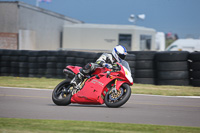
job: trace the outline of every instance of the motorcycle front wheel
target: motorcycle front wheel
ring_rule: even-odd
[[[53,91],[52,96],[52,100],[56,105],[63,106],[69,105],[71,103],[71,99],[72,95],[71,91],[68,90],[71,89],[72,85],[70,85],[70,81],[69,80],[65,80],[63,81],[57,85]]]
[[[107,92],[105,96],[105,102],[106,106],[113,108],[115,108],[119,107],[123,105],[127,102],[131,95],[131,89],[129,85],[124,83],[124,85],[123,83],[121,87],[120,85],[120,88],[117,93],[113,92],[112,93],[112,89]]]

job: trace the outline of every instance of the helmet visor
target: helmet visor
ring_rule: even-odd
[[[118,55],[121,59],[125,59],[126,55],[127,54],[118,54]]]

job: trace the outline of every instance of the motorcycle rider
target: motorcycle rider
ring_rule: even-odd
[[[124,61],[125,56],[126,58],[127,52],[127,51],[125,47],[121,45],[118,45],[114,47],[111,54],[107,53],[104,53],[97,59],[95,63],[90,63],[86,64],[83,68],[81,68],[79,73],[76,75],[75,76],[75,80],[71,83],[74,83],[76,86],[83,81],[85,75],[87,75],[94,71],[95,71],[96,67],[96,64],[102,67],[107,67],[105,68],[111,69],[113,68],[113,64],[117,62],[122,63],[120,64],[124,64],[129,68],[128,62]]]

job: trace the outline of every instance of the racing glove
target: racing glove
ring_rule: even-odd
[[[112,69],[112,65],[107,63],[104,63],[103,66],[109,69]]]

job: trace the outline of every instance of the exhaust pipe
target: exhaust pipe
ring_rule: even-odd
[[[63,73],[68,77],[72,79],[73,77],[74,79],[75,74],[71,71],[67,69],[63,69]]]

